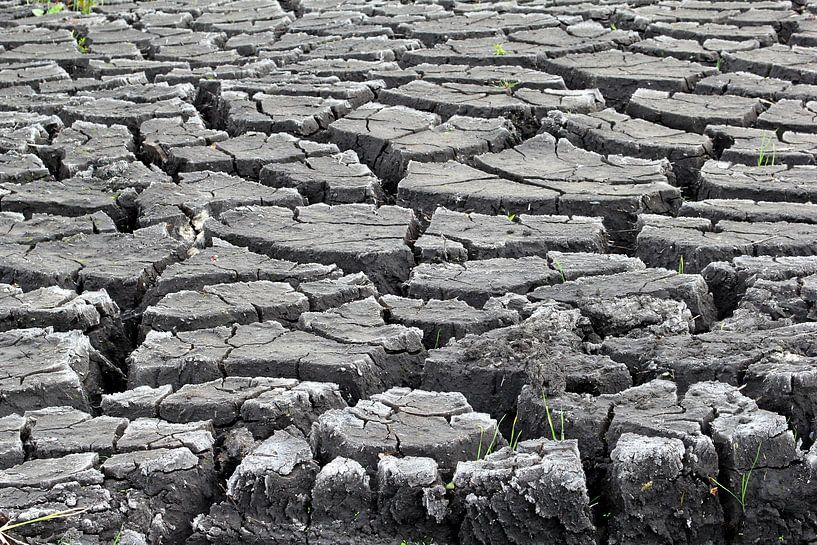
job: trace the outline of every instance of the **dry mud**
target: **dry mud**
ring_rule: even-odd
[[[817,6],[805,0],[414,0],[104,0],[79,11],[11,0],[0,2],[0,521],[23,522],[56,513],[51,520],[0,529],[20,543],[95,545],[756,545],[817,543],[817,170]]]

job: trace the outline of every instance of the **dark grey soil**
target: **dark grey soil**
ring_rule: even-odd
[[[0,544],[46,545],[813,545],[817,529],[817,119],[817,5],[803,0],[498,0],[490,2],[447,0],[78,0],[0,3]]]

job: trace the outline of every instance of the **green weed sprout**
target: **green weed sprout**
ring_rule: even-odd
[[[507,52],[504,47],[501,43],[497,43],[493,45],[494,53],[497,56],[504,56],[508,53]]]
[[[761,143],[758,151],[757,164],[758,167],[765,166],[774,166],[776,163],[776,146],[775,137],[771,135],[764,135],[761,140]]]
[[[62,3],[51,4],[47,9],[38,8],[32,9],[32,14],[36,17],[40,17],[46,14],[60,13],[66,6]]]
[[[480,427],[480,441],[477,454],[476,461],[479,461],[492,453],[496,445],[496,441],[499,433],[499,429],[503,421],[505,416],[503,415],[498,422],[495,428],[493,436],[483,456],[482,451],[483,441],[485,432],[484,428]]]
[[[8,534],[9,531],[26,526],[61,518],[66,518],[78,515],[87,511],[87,508],[74,508],[53,513],[25,521],[17,522],[8,521],[0,527],[0,545],[26,545],[26,543]]]
[[[551,434],[552,440],[557,441],[564,441],[564,412],[560,408],[560,427],[559,438],[557,439],[556,431],[553,423],[551,410],[548,404],[546,395],[543,390],[542,397],[546,412],[546,416]]]
[[[512,450],[516,452],[521,435],[521,428],[517,433],[516,427],[518,420],[518,412],[513,420],[510,441],[509,445]]]
[[[496,86],[504,90],[508,95],[512,94],[513,90],[519,85],[519,81],[513,80],[506,80],[502,79],[504,80],[499,80],[496,84]]]
[[[745,513],[748,489],[752,473],[758,463],[761,450],[762,443],[758,445],[755,457],[749,470],[741,475],[740,489],[736,493],[731,490],[717,481],[714,477],[709,477],[713,484],[727,493],[735,499],[741,507],[741,511]]]
[[[684,274],[685,266],[684,256],[682,254],[679,259],[677,270],[678,274]]]
[[[563,268],[560,262],[561,261],[555,260],[553,263],[554,266],[559,273],[561,278],[561,282],[564,283],[567,281]]]

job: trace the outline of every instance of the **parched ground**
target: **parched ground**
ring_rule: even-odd
[[[817,5],[804,0],[115,0],[71,6],[0,0],[0,542],[70,545],[813,545],[817,535],[817,200]]]

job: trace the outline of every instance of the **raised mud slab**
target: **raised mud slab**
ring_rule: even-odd
[[[0,8],[0,543],[32,545],[739,545],[810,544],[817,533],[817,106],[817,5],[807,0],[493,0],[207,0],[5,3]]]

